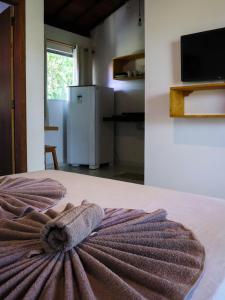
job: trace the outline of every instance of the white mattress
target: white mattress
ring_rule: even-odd
[[[39,171],[41,172],[25,173],[26,176],[32,178],[40,178],[49,177],[62,183],[67,189],[67,196],[57,205],[56,209],[60,210],[69,202],[79,205],[81,201],[85,199],[98,204],[104,207],[108,207],[141,208],[147,211],[151,211],[159,208],[163,208],[167,210],[169,219],[181,222],[187,227],[191,229],[204,246],[206,251],[206,256],[205,269],[202,277],[198,285],[193,291],[192,297],[187,297],[193,300],[225,300],[225,200],[196,195],[158,188],[151,187],[117,181],[70,173],[59,171]],[[24,177],[24,174],[19,175]]]

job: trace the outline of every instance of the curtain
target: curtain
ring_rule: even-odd
[[[75,69],[75,73],[74,77],[75,85],[92,85],[92,53],[91,49],[85,48],[84,48],[81,46],[77,46],[75,50],[74,51]]]
[[[47,40],[47,50],[51,51],[51,52],[65,55],[72,56],[75,48],[75,46],[66,44],[64,43],[51,40]]]

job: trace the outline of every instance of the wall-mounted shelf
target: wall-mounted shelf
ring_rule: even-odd
[[[145,54],[143,53],[136,53],[138,54],[126,55],[128,56],[117,57],[113,59],[113,79],[116,80],[134,80],[143,79],[144,77],[144,60]]]
[[[206,84],[194,85],[183,86],[171,87],[170,90],[170,115],[171,117],[182,118],[225,118],[225,114],[185,114],[184,103],[184,98],[189,95],[195,91],[212,90],[216,90],[225,89],[225,83],[214,83],[210,84]]]
[[[125,81],[130,80],[135,80],[144,79],[145,78],[144,75],[139,75],[141,76],[133,76],[129,77],[127,76],[128,77],[118,78],[112,78],[115,80]]]

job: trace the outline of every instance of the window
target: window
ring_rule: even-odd
[[[68,100],[68,85],[72,85],[74,81],[74,62],[73,55],[69,54],[61,53],[56,51],[48,50],[47,53],[47,99],[50,100],[52,99],[57,100]]]

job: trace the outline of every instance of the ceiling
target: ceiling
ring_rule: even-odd
[[[110,15],[119,8],[127,2],[127,0],[44,0],[45,8],[45,24],[46,24],[86,36],[89,36],[91,30],[106,19]]]

